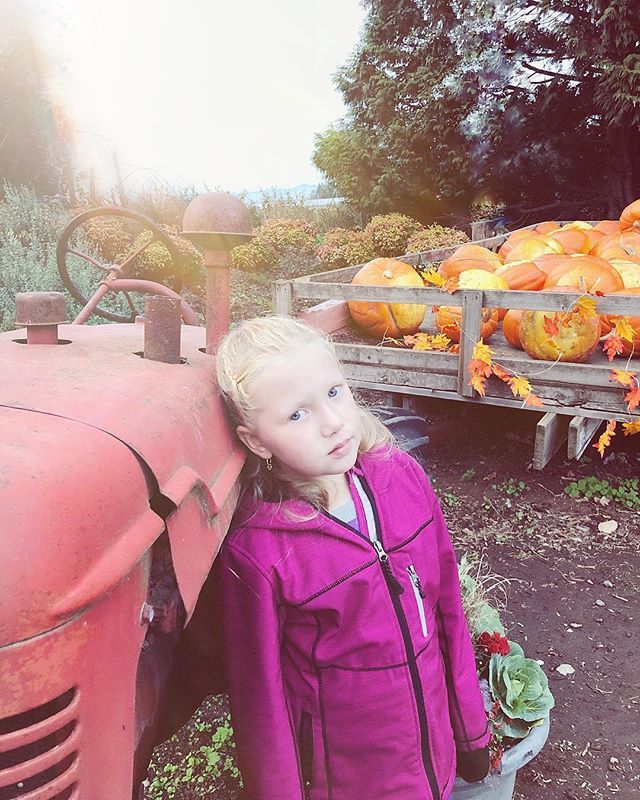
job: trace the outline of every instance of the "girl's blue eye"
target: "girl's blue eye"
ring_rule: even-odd
[[[302,415],[306,413],[303,409],[299,409],[291,415],[289,419],[292,421],[297,421],[301,419]]]
[[[340,385],[336,385],[332,387],[331,388],[328,393],[329,397],[336,397],[339,393],[341,389]]]

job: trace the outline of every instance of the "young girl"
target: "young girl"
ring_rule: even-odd
[[[224,339],[217,353],[217,381],[237,434],[248,450],[244,490],[234,522],[217,559],[217,573],[223,606],[223,638],[232,717],[240,769],[248,798],[259,800],[445,800],[449,797],[457,769],[466,780],[482,780],[489,769],[487,720],[478,684],[472,647],[462,608],[455,556],[438,502],[422,469],[411,457],[394,447],[384,426],[354,401],[329,339],[298,321],[282,316],[248,320]]]

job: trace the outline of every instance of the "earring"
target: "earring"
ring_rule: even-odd
[[[266,465],[266,469],[269,471],[271,471],[273,467],[272,461],[270,457],[265,460]]]

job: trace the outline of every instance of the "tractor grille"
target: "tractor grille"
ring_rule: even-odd
[[[77,751],[79,736],[79,724],[77,718],[80,693],[73,687],[47,703],[27,711],[0,720],[0,800],[72,800],[76,797]]]

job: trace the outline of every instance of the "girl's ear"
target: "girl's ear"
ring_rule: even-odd
[[[236,433],[239,438],[251,452],[260,457],[265,459],[272,457],[272,452],[263,446],[258,436],[246,426],[238,425],[236,428]]]

